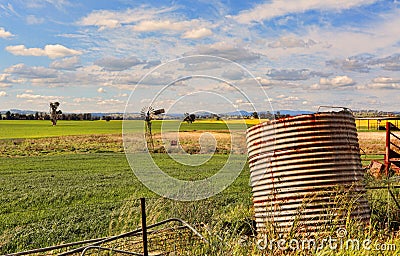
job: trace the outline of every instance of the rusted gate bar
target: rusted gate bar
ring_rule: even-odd
[[[390,132],[391,124],[390,122],[386,122],[386,134],[385,151],[385,160],[384,158],[385,164],[385,173],[387,177],[389,173],[390,163],[390,138],[391,130]]]

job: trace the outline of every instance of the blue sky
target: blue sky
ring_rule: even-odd
[[[28,0],[0,1],[0,110],[14,108],[47,111],[49,101],[60,101],[63,112],[124,111],[130,95],[129,111],[137,111],[150,104],[166,108],[175,107],[174,112],[208,110],[220,112],[238,109],[264,111],[274,109],[296,109],[316,111],[319,105],[345,106],[354,109],[375,109],[387,111],[400,111],[400,5],[395,1],[362,0],[224,1],[106,1]],[[181,80],[166,90],[165,94],[154,100],[164,86],[183,75],[194,78]],[[194,55],[209,55],[224,58],[228,60],[205,57],[178,61],[173,60]],[[215,99],[211,100],[210,93],[222,96],[224,104]],[[185,99],[186,94],[187,103],[176,104],[176,99]],[[194,92],[203,92],[204,96],[192,97]],[[224,79],[204,79],[206,75]],[[234,65],[227,60],[233,61],[240,66]]]

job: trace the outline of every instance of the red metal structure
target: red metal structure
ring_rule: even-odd
[[[400,149],[400,137],[392,132],[393,128],[398,128],[390,122],[386,122],[386,140],[385,159],[384,157],[385,165],[385,174],[389,176],[389,171],[391,167],[397,174],[400,173],[400,154],[397,152],[393,149],[391,148],[395,148],[398,152]],[[397,138],[398,142],[396,143],[394,142]]]

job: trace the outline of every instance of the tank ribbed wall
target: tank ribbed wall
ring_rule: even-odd
[[[369,220],[370,212],[367,200],[362,196],[365,192],[362,182],[364,175],[361,163],[355,119],[351,113],[347,111],[340,112],[326,112],[285,118],[259,124],[248,129],[247,134],[247,141],[255,215],[258,231],[262,231],[266,223],[271,223],[282,231],[290,230],[295,220],[307,230],[312,230],[321,225],[325,226],[332,222],[333,217],[344,223],[346,217],[336,212],[340,206],[335,200],[338,190],[343,189],[348,191],[347,195],[349,200],[355,199],[357,205],[351,213],[352,217],[365,221]]]

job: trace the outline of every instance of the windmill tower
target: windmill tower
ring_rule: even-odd
[[[141,111],[141,117],[144,119],[145,123],[145,135],[147,144],[147,148],[152,151],[154,151],[154,145],[152,133],[152,121],[154,118],[156,116],[160,114],[165,113],[165,110],[163,109],[154,110],[153,107],[149,106],[150,107],[143,107]]]

